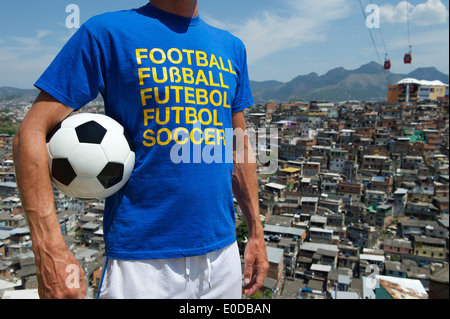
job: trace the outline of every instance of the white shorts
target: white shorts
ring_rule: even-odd
[[[242,299],[242,274],[240,256],[236,242],[220,250],[205,255],[185,258],[127,261],[110,259],[106,261],[98,295],[98,299]]]

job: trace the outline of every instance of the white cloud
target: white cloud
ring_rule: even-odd
[[[17,37],[11,36],[10,39],[11,39],[18,44],[21,48],[29,50],[38,50],[42,49],[40,44],[42,39],[51,34],[51,32],[46,30],[37,30],[38,34],[34,37]]]
[[[246,45],[248,52],[248,60],[250,64],[278,52],[298,47],[306,43],[312,42],[323,41],[327,40],[327,28],[332,21],[344,18],[349,16],[351,3],[346,0],[330,0],[326,1],[306,0],[284,0],[279,3],[277,11],[271,11],[255,12],[254,16],[247,19],[238,25],[234,23],[220,22],[210,17],[202,15],[206,21],[218,27],[228,30],[240,38]]]
[[[426,3],[420,4],[415,7],[412,13],[412,17],[413,21],[418,25],[429,25],[434,24],[447,23],[449,15],[449,12],[442,2],[439,0],[428,0]]]
[[[441,1],[442,0],[428,0],[415,6],[407,1],[402,1],[395,6],[388,4],[380,7],[382,22],[391,23],[406,23],[409,14],[409,17],[411,24],[415,24],[420,26],[424,26],[447,23],[449,15],[449,11]]]

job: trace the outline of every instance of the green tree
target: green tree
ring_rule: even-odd
[[[247,237],[248,239],[248,228],[246,223],[245,220],[238,225],[236,229],[237,241],[239,243],[243,242]]]

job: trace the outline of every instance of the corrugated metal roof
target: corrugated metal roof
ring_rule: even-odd
[[[297,228],[283,226],[267,224],[264,227],[264,231],[270,232],[273,233],[286,234],[294,236],[302,236],[305,231],[305,230]]]

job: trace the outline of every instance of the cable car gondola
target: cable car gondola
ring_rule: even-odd
[[[404,57],[404,63],[407,64],[411,64],[412,62],[412,56],[411,52],[407,53],[406,53]]]
[[[404,57],[404,63],[407,64],[411,64],[412,62],[412,57],[411,53],[406,53]]]
[[[389,60],[387,54],[386,55],[384,65],[384,69],[387,70],[389,70],[391,67],[391,60]]]

